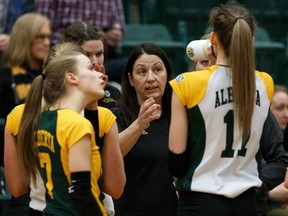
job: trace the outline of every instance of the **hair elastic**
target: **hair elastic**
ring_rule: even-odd
[[[245,19],[242,17],[239,17],[235,18],[234,24],[235,23],[240,19],[244,19],[243,20]]]
[[[44,73],[41,74],[43,80],[45,80],[46,77]]]

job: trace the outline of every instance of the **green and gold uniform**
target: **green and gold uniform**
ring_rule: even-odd
[[[91,190],[103,215],[107,215],[103,205],[99,198],[101,193],[97,183],[100,176],[101,164],[101,160],[98,146],[96,145],[94,131],[92,124],[86,119],[78,113],[69,109],[61,109],[59,110],[43,112],[39,121],[38,129],[36,133],[38,142],[40,168],[40,172],[45,184],[46,190],[46,207],[44,211],[44,215],[78,215],[68,194],[68,189],[70,185],[70,173],[68,165],[68,159],[69,149],[86,134],[91,134],[91,146],[92,150],[91,161]],[[15,124],[15,121],[20,121],[24,109],[24,105],[19,105],[10,113],[8,118],[10,122],[17,125],[13,131],[18,131],[18,127],[19,123]],[[99,130],[99,135],[105,133],[106,129],[109,128],[109,123],[107,128],[99,127],[104,130]],[[105,113],[105,108],[100,108],[99,113]],[[115,119],[113,115],[114,119],[110,117],[111,122],[110,127]],[[104,119],[110,116],[103,114]],[[104,121],[101,116],[98,122]]]

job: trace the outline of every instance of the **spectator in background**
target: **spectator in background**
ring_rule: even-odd
[[[275,117],[283,133],[288,121],[288,91],[286,87],[281,85],[275,85],[274,88],[274,94],[272,98],[270,109],[273,114]],[[284,182],[282,182],[282,183],[273,189],[268,192],[267,203],[268,210],[268,214],[269,216],[276,215],[288,215],[287,205],[288,201],[288,190],[285,186]],[[286,144],[287,146],[287,141],[284,141],[284,148]],[[266,164],[264,160],[263,162],[263,166],[264,168]]]
[[[274,94],[271,102],[271,106],[270,108],[276,119],[281,129],[284,130],[288,122],[288,91],[286,87],[284,86],[279,85],[275,85],[274,90]]]
[[[58,0],[56,5],[55,0],[35,0],[35,11],[48,17],[52,23],[52,44],[54,44],[60,40],[66,28],[73,23],[77,21],[83,21],[99,28],[105,32],[105,48],[107,55],[105,64],[106,71],[110,81],[121,82],[121,76],[124,70],[126,63],[126,58],[118,58],[117,54],[117,50],[121,44],[125,28],[125,20],[122,2],[121,0],[109,0],[105,1],[101,0],[88,0],[84,1],[80,0]]]
[[[50,46],[50,37],[51,33],[50,22],[47,18],[39,14],[33,13],[26,13],[17,19],[12,29],[10,37],[10,42],[3,56],[3,66],[0,70],[0,117],[5,119],[9,112],[18,104],[23,103],[28,93],[31,83],[37,75],[42,74],[42,64],[48,53]],[[3,164],[3,134],[4,128],[1,128],[0,132],[1,156],[1,164]]]
[[[4,34],[7,21],[8,4],[9,0],[1,0],[0,3],[0,12],[1,10],[0,17],[0,52],[2,53],[3,51],[6,47],[8,43],[5,41],[8,41]]]

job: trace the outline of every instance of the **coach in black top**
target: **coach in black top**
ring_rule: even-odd
[[[171,79],[172,71],[168,58],[162,50],[155,45],[146,43],[138,46],[132,52],[128,60],[127,66],[122,78],[122,96],[119,102],[121,114],[117,119],[119,131],[120,148],[124,159],[126,178],[127,179],[123,194],[120,199],[114,200],[115,212],[115,216],[160,216],[176,216],[177,198],[172,176],[168,172],[167,164],[168,146],[168,132],[170,112],[170,108],[171,90],[167,83]]]

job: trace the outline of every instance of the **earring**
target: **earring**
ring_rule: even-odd
[[[133,84],[130,80],[130,84],[133,88]]]

